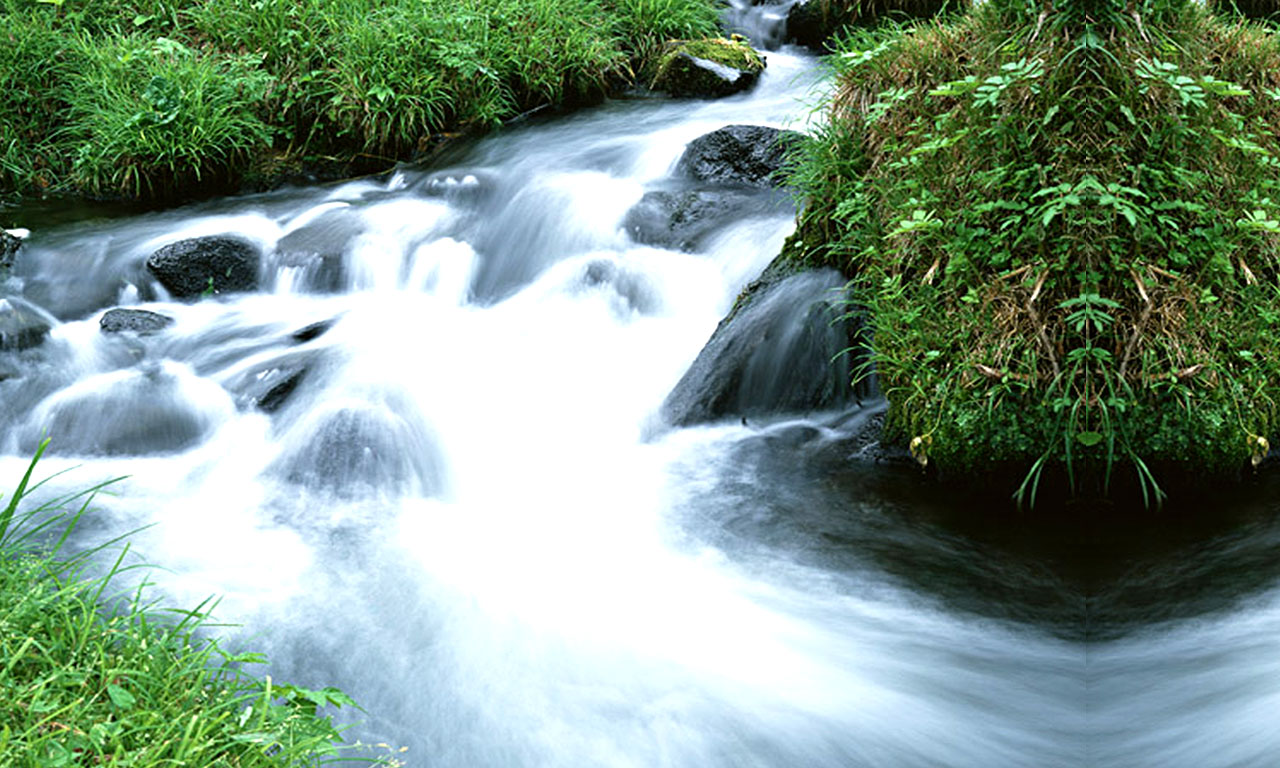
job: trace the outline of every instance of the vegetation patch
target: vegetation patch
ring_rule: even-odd
[[[87,562],[96,552],[58,557],[69,532],[86,509],[96,489],[23,510],[18,509],[41,484],[30,484],[34,462],[0,513],[0,709],[0,765],[38,768],[93,765],[189,765],[226,767],[314,765],[339,756],[342,736],[320,707],[355,705],[337,689],[310,690],[248,675],[240,667],[263,660],[258,654],[229,654],[212,641],[200,639],[207,604],[191,611],[162,610],[145,600],[141,590],[118,596],[112,579],[122,571],[123,553],[106,577],[88,576]]]
[[[712,35],[718,26],[716,0],[395,0],[383,4],[363,0],[67,0],[0,0],[0,150],[0,194],[67,193],[152,198],[230,187],[249,175],[259,182],[272,168],[296,168],[299,162],[351,168],[381,168],[429,149],[443,134],[488,129],[535,109],[567,107],[600,99],[654,60],[667,40]]]
[[[875,368],[889,400],[886,436],[908,446],[919,461],[953,476],[980,480],[999,472],[1022,502],[1032,502],[1043,478],[1060,480],[1082,495],[1108,494],[1119,480],[1157,504],[1168,485],[1220,480],[1265,457],[1278,420],[1273,390],[1280,375],[1280,161],[1280,43],[1271,27],[1215,15],[1201,4],[1170,0],[1033,3],[993,0],[955,18],[847,32],[830,58],[836,85],[823,105],[830,119],[816,137],[799,148],[794,179],[809,201],[786,253],[798,262],[836,266],[850,278],[850,302],[871,311]]]

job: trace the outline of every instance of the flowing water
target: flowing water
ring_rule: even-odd
[[[671,187],[673,167],[689,140],[730,123],[801,126],[818,68],[808,54],[782,48],[753,93],[713,102],[634,99],[502,133],[460,152],[444,167],[400,171],[389,177],[222,200],[171,211],[32,228],[16,285],[61,320],[44,345],[0,360],[0,474],[15,479],[44,432],[54,439],[44,471],[76,467],[49,487],[58,492],[127,474],[81,527],[85,545],[134,529],[132,546],[169,602],[190,605],[218,594],[218,618],[244,625],[230,640],[270,654],[272,675],[301,684],[340,686],[365,706],[352,736],[408,748],[400,758],[415,766],[1257,766],[1280,764],[1280,604],[1272,484],[1250,491],[1213,525],[1117,530],[1108,514],[1047,524],[941,497],[908,469],[850,459],[854,438],[879,411],[874,402],[827,413],[666,429],[659,408],[742,288],[769,263],[794,225],[791,201],[776,196],[712,230],[686,251],[637,244],[623,220],[646,191]],[[263,251],[262,291],[186,303],[169,301],[143,268],[149,253],[180,238],[232,233]],[[99,331],[104,309],[133,304],[175,318],[172,326],[149,337]]]

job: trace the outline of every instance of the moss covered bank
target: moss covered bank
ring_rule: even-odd
[[[848,32],[831,58],[836,84],[824,107],[831,121],[802,151],[795,179],[809,201],[787,255],[798,262],[835,266],[850,278],[849,302],[871,310],[875,366],[890,405],[886,437],[909,447],[920,462],[950,477],[999,483],[1028,503],[1048,484],[1068,486],[1076,495],[1109,495],[1124,486],[1155,504],[1171,487],[1211,483],[1236,476],[1266,456],[1276,425],[1275,387],[1280,376],[1280,142],[1280,42],[1272,28],[1176,0],[1062,0],[1044,4],[994,0],[965,13],[907,27],[892,25]]]

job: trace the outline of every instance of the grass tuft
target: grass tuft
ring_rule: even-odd
[[[104,576],[90,576],[89,562],[115,541],[70,557],[61,551],[68,535],[104,485],[34,506],[30,496],[44,484],[30,482],[46,440],[0,514],[0,765],[36,768],[87,765],[197,765],[210,768],[304,766],[339,758],[343,736],[319,707],[355,705],[337,689],[311,690],[245,674],[243,664],[263,661],[257,654],[228,654],[200,631],[213,605],[209,601],[193,610],[164,610],[145,598],[145,586],[124,594],[115,593],[117,577],[136,566],[124,566],[127,545]]]

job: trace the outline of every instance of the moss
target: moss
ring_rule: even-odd
[[[676,96],[704,96],[709,97],[729,95],[752,86],[766,65],[762,56],[743,40],[736,36],[732,39],[711,38],[699,40],[673,42],[659,60],[651,86],[655,90],[662,90]],[[710,68],[699,62],[711,62],[714,66]]]

